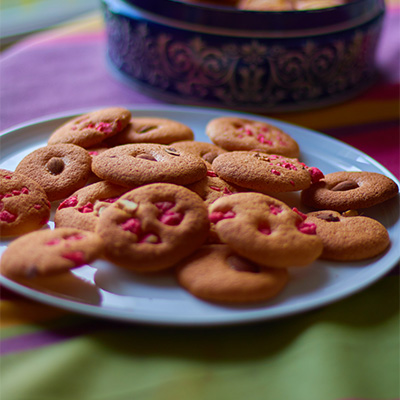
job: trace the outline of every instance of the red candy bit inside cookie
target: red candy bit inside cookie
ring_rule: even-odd
[[[168,210],[160,216],[159,220],[166,225],[172,226],[176,226],[180,224],[183,219],[184,215],[181,213],[176,212],[169,210]]]
[[[136,235],[139,235],[141,232],[141,224],[139,219],[134,218],[130,218],[120,225],[123,230],[126,231],[130,232]]]
[[[113,129],[112,124],[104,122],[100,122],[96,127],[96,131],[97,130],[104,133],[112,133],[113,131]]]
[[[292,207],[292,211],[293,211],[301,217],[303,221],[307,218],[307,215],[298,210],[295,206],[293,209]]]
[[[78,267],[83,265],[86,264],[85,256],[84,252],[80,251],[74,251],[76,252],[71,252],[63,254],[62,257],[69,260],[73,262],[75,267]]]
[[[258,231],[265,235],[270,235],[272,232],[270,226],[266,223],[261,223],[258,228]]]
[[[304,221],[301,222],[301,223],[297,225],[297,229],[302,233],[311,235],[315,235],[316,233],[316,225],[313,223],[308,223]]]
[[[270,204],[269,207],[270,211],[273,215],[277,215],[283,211],[281,207],[279,206],[273,205],[275,204]]]
[[[17,218],[17,215],[13,214],[6,210],[4,210],[0,212],[0,221],[3,222],[10,223],[14,222]]]
[[[109,203],[113,203],[117,201],[120,197],[121,196],[116,196],[118,197],[109,198],[101,200],[103,202]]]
[[[76,241],[84,239],[85,237],[84,235],[80,233],[75,233],[77,234],[73,234],[64,238],[65,240],[70,241]]]
[[[168,201],[162,201],[164,202],[160,202],[154,203],[157,208],[161,211],[161,215],[159,215],[158,219],[163,223],[170,226],[176,226],[180,224],[184,216],[182,213],[176,212],[171,210],[175,205],[175,203]]]
[[[218,175],[213,171],[208,170],[207,172],[207,176],[212,177],[217,177]]]
[[[230,219],[235,217],[236,215],[233,211],[229,211],[223,212],[219,211],[215,211],[209,214],[209,221],[215,224],[222,220],[226,219]]]
[[[308,169],[308,170],[311,176],[311,179],[312,183],[315,183],[319,181],[324,178],[324,174],[317,168],[316,167],[312,167]]]
[[[113,124],[111,123],[104,122],[100,122],[96,124],[94,123],[90,123],[85,126],[85,128],[90,129],[95,129],[100,132],[107,134],[109,134],[113,132]],[[118,128],[118,122],[120,126],[120,121],[117,121],[117,130]]]
[[[174,207],[175,203],[168,201],[164,201],[160,202],[153,203],[160,211],[165,212],[169,210]]]
[[[289,162],[285,161],[281,162],[278,162],[276,165],[280,166],[286,169],[297,171],[297,167],[293,164]]]
[[[270,145],[268,146],[272,146],[273,145],[272,141],[267,139],[264,135],[260,134],[257,137],[257,139],[260,143]]]
[[[87,204],[76,209],[80,212],[83,213],[90,213],[94,211],[94,205],[90,202],[87,203]]]
[[[58,238],[53,238],[55,239],[52,239],[45,243],[45,245],[51,246],[59,244],[62,241]]]
[[[73,196],[66,199],[59,205],[58,210],[60,210],[64,208],[73,207],[74,207],[78,204],[78,200],[76,196]]]

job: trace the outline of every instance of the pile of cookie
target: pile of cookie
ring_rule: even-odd
[[[51,134],[47,144],[24,157],[14,171],[0,170],[1,187],[0,200],[0,237],[13,239],[1,257],[1,273],[13,279],[55,275],[105,258],[117,267],[148,274],[169,270],[176,276],[177,282],[195,296],[210,301],[236,303],[265,301],[279,294],[290,281],[289,269],[309,266],[317,259],[344,261],[367,259],[383,253],[391,245],[387,229],[377,220],[359,215],[357,210],[368,208],[397,196],[398,188],[394,181],[380,173],[340,171],[324,175],[318,168],[300,162],[300,146],[289,134],[266,122],[235,117],[218,117],[209,121],[205,131],[212,142],[195,142],[192,129],[178,121],[153,117],[132,117],[130,111],[121,107],[111,107],[81,115],[67,122]],[[279,199],[280,194],[299,192],[303,211]],[[54,216],[55,229],[47,229],[53,204],[57,206]]]

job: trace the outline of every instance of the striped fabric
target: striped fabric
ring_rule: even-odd
[[[342,301],[304,314],[270,322],[223,328],[164,328],[106,321],[78,315],[31,301],[1,287],[0,293],[0,400],[162,400],[177,399],[206,400],[304,400],[393,400],[399,398],[399,336],[399,273],[396,269],[374,285]],[[123,86],[112,78],[104,65],[104,34],[101,19],[97,15],[83,21],[31,36],[1,54],[0,73],[3,77],[0,94],[0,118],[2,130],[28,120],[67,110],[100,107],[113,101],[122,104],[160,104],[160,102]],[[319,110],[273,115],[277,118],[329,134],[367,153],[400,178],[399,161],[400,1],[390,1],[378,57],[381,74],[378,81],[363,95],[341,104]]]

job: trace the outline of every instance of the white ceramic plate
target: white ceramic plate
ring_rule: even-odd
[[[398,197],[382,205],[366,210],[364,214],[376,218],[388,229],[392,244],[389,250],[381,256],[367,261],[342,263],[317,261],[308,267],[290,270],[291,280],[283,292],[271,301],[256,305],[224,306],[199,300],[178,286],[170,271],[152,276],[143,276],[123,270],[109,263],[102,261],[76,269],[70,275],[66,282],[58,285],[53,281],[44,281],[26,286],[0,276],[0,283],[11,290],[37,301],[79,313],[117,320],[164,325],[216,325],[245,323],[288,316],[329,304],[364,289],[387,273],[399,260],[400,236],[399,205]],[[164,117],[177,120],[192,127],[197,141],[209,141],[204,132],[204,128],[210,119],[225,115],[237,115],[271,122],[291,134],[298,142],[302,151],[301,158],[308,166],[316,166],[325,173],[341,170],[378,172],[387,175],[399,184],[392,174],[369,156],[341,142],[316,132],[286,123],[249,114],[202,108],[170,106],[166,107],[135,107],[132,115]],[[51,132],[74,115],[69,114],[32,122],[4,132],[1,137],[1,157],[0,168],[14,170],[19,161],[34,149],[45,145]],[[284,198],[291,205],[301,207],[298,201],[298,193]],[[0,254],[5,250],[9,242],[4,240],[0,244]],[[91,110],[81,110],[75,114],[80,114]]]

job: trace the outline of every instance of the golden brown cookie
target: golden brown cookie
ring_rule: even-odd
[[[35,150],[22,159],[16,168],[16,172],[26,175],[40,184],[45,191],[50,201],[58,200],[64,198],[85,185],[91,174],[91,158],[87,151],[81,147],[73,144],[58,144],[45,146]]]
[[[106,181],[100,181],[84,187],[74,193],[60,204],[55,213],[54,220],[56,227],[72,227],[90,231],[94,231],[100,214],[103,208],[117,201],[120,197],[130,189],[123,186],[113,184]]]
[[[295,10],[295,0],[238,0],[238,8],[243,10],[262,11],[291,11]]]
[[[53,230],[47,229],[29,233],[18,238],[9,245],[1,257],[1,273],[6,276],[13,277],[33,277],[37,275],[43,275],[54,274],[78,267],[91,262],[102,255],[103,243],[99,236],[93,233],[72,228],[59,228]]]
[[[178,150],[180,150],[191,153],[200,157],[210,165],[216,157],[221,154],[226,153],[226,151],[218,146],[211,143],[205,142],[200,142],[192,140],[190,141],[186,141],[176,142],[171,145]]]
[[[209,216],[221,241],[227,244],[238,254],[263,266],[282,268],[302,266],[308,265],[318,258],[322,251],[322,242],[316,234],[315,225],[308,222],[302,214],[294,211],[284,203],[274,198],[260,193],[249,192],[247,193],[239,193],[220,198],[209,206]]]
[[[213,143],[228,151],[249,151],[253,150],[270,154],[277,154],[292,158],[299,157],[299,148],[298,144],[291,136],[280,129],[270,124],[264,122],[234,117],[220,117],[212,120],[206,125],[206,133]]]
[[[348,2],[345,0],[296,0],[295,3],[295,9],[300,11],[303,10],[307,10],[322,9],[327,8],[334,7],[346,4]]]
[[[338,212],[329,210],[323,210],[312,212],[307,214],[307,221],[315,224],[318,237],[320,237],[323,243],[323,251],[320,258],[331,260],[344,261],[350,261],[367,259],[378,255],[382,253],[389,247],[390,243],[389,235],[385,227],[378,221],[368,217],[362,216],[347,216],[343,215]]]
[[[283,156],[247,151],[232,151],[218,156],[213,162],[212,167],[219,177],[228,182],[239,186],[245,188],[268,194],[273,193],[287,192],[296,191],[308,188],[312,182],[316,182],[323,177],[323,173],[315,167],[308,167],[297,159],[288,158]]]
[[[92,147],[97,145],[106,139],[116,134],[124,129],[129,123],[131,116],[130,110],[120,107],[111,107],[98,110],[76,117],[62,125],[56,131],[52,133],[48,141],[49,144],[71,143],[86,148]]]
[[[104,239],[106,257],[111,261],[122,267],[139,272],[147,272],[156,271],[168,268],[190,254],[205,242],[209,229],[209,225],[207,209],[203,201],[199,196],[182,186],[164,183],[156,183],[143,186],[130,191],[122,196],[119,200],[108,207],[101,214],[95,231]]]
[[[20,235],[39,229],[45,225],[49,221],[51,206],[46,194],[42,187],[36,182],[27,176],[6,170],[0,168],[0,238],[8,237]]]
[[[127,127],[122,131],[108,140],[107,143],[110,147],[118,145],[136,143],[147,143],[170,144],[174,142],[185,140],[194,140],[194,134],[191,128],[184,124],[174,120],[164,118],[152,117],[133,117]]]
[[[238,255],[228,245],[205,245],[181,262],[176,269],[176,276],[179,284],[195,296],[205,300],[230,303],[248,303],[266,301],[278,295],[288,283],[289,275],[287,269],[269,268],[263,267]]]
[[[394,197],[398,194],[398,186],[393,180],[383,174],[372,172],[340,171],[325,175],[324,179],[312,184],[308,189],[302,191],[301,196],[301,200],[303,204],[316,209],[342,211],[368,208],[381,203]]]
[[[236,193],[247,191],[247,189],[229,183],[218,177],[216,173],[211,170],[207,170],[207,176],[200,180],[192,184],[186,186],[186,187],[199,195],[205,202],[207,206],[214,202],[218,198]]]
[[[92,165],[92,169],[95,174],[102,179],[118,184],[129,187],[134,187],[149,183],[160,182],[186,185],[201,179],[206,176],[207,168],[203,160],[197,156],[177,150],[171,146],[159,144],[144,143],[142,144],[131,144],[118,146],[110,149],[100,154],[93,159]]]

